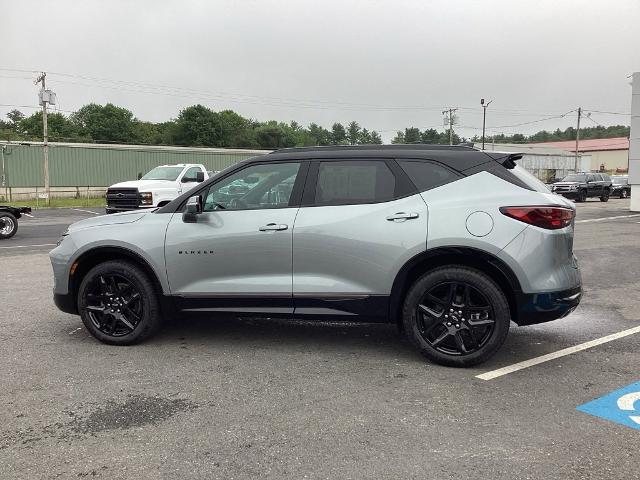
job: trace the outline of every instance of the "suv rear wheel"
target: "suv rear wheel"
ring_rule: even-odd
[[[603,194],[600,198],[600,201],[603,202],[608,202],[610,196],[610,192],[609,190],[605,190]]]
[[[83,322],[92,335],[104,343],[116,345],[127,345],[137,343],[154,334],[160,328],[161,318],[157,295],[153,285],[147,274],[134,264],[124,261],[107,261],[91,269],[82,280],[78,294],[78,309]]]
[[[489,277],[477,270],[461,266],[450,266],[437,269],[427,273],[415,282],[406,295],[403,310],[404,331],[410,342],[427,358],[442,365],[461,367],[476,365],[485,361],[495,354],[505,341],[510,325],[510,313],[507,301],[503,292]]]

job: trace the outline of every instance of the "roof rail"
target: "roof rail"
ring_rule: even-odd
[[[383,145],[373,144],[371,145],[340,145],[322,146],[300,147],[295,147],[285,148],[273,151],[271,154],[279,153],[300,152],[325,151],[360,150],[456,150],[479,151],[470,144],[449,145],[431,144],[397,144]]]

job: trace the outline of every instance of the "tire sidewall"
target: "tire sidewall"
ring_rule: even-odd
[[[94,337],[104,343],[115,345],[127,345],[136,343],[151,335],[158,328],[159,318],[158,299],[151,282],[146,274],[136,266],[127,262],[119,261],[108,261],[93,268],[86,274],[81,283],[78,293],[77,305],[80,316],[84,325]],[[95,278],[100,275],[114,273],[122,276],[132,283],[141,293],[142,301],[142,318],[132,333],[117,337],[110,336],[97,329],[89,317],[86,307],[87,303],[86,299],[88,287]]]
[[[0,234],[0,239],[7,239],[11,238],[17,233],[18,229],[18,222],[16,217],[12,214],[8,212],[0,212],[0,219],[4,217],[9,218],[13,223],[14,227],[12,231],[8,234]]]
[[[455,266],[440,268],[426,274],[416,281],[407,293],[403,307],[403,321],[405,333],[410,341],[424,356],[437,363],[449,366],[462,367],[476,365],[485,361],[496,353],[506,339],[510,325],[510,313],[508,304],[503,292],[489,277],[477,270],[466,267]],[[467,355],[448,355],[438,351],[426,342],[420,333],[416,316],[417,306],[425,292],[437,285],[448,281],[456,281],[469,284],[483,293],[491,304],[495,318],[494,329],[489,340],[480,350]]]

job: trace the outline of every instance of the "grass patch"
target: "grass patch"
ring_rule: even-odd
[[[53,208],[94,207],[106,207],[105,198],[51,198],[48,207],[45,199],[38,199],[37,201],[34,199],[8,202],[0,200],[0,205],[17,206],[27,206],[34,209],[39,208]]]

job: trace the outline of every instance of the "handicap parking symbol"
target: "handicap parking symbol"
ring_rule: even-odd
[[[640,430],[640,381],[632,384],[584,404],[577,407],[579,411],[602,418],[636,429]]]

